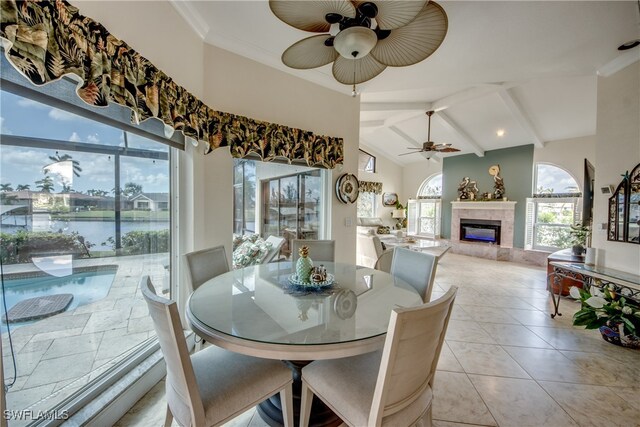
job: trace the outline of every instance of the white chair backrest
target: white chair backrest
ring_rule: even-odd
[[[141,278],[140,287],[143,296],[147,304],[167,367],[166,385],[167,401],[173,415],[183,425],[200,425],[204,420],[204,409],[187,346],[176,303],[156,295],[155,289],[148,275]]]
[[[413,286],[419,293],[425,303],[429,302],[431,295],[437,267],[438,258],[434,255],[429,253],[410,250],[410,249],[399,247],[394,250],[394,253],[390,271],[393,276],[401,279]]]
[[[281,249],[285,241],[284,237],[275,236],[271,234],[265,241],[272,244],[272,248],[267,253],[261,261],[261,263],[268,263],[274,260],[280,252]]]
[[[335,258],[335,240],[312,240],[292,239],[292,261],[295,263],[299,257],[299,249],[304,246],[309,247],[309,256],[312,261],[317,261],[334,262]]]
[[[356,242],[356,263],[359,265],[372,268],[383,251],[382,244],[378,236],[359,233],[358,232]]]
[[[191,285],[192,292],[205,282],[219,275],[230,271],[224,246],[218,246],[188,253],[184,256]]]
[[[447,293],[437,300],[417,307],[393,309],[391,316],[377,380],[368,425],[380,426],[382,418],[400,411],[415,402],[433,385],[433,380],[458,287],[452,286]]]
[[[396,249],[391,249],[382,253],[378,258],[375,264],[375,269],[389,273],[391,272],[391,267],[395,250]]]

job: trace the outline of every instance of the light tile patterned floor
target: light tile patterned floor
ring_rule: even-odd
[[[498,262],[447,253],[438,267],[433,299],[443,294],[453,283],[460,288],[436,375],[433,408],[434,425],[441,427],[480,425],[489,426],[640,426],[640,351],[621,348],[605,342],[596,331],[587,331],[571,326],[571,316],[580,307],[574,302],[564,299],[561,304],[562,317],[550,319],[551,304],[545,288],[545,272],[543,268],[504,262]],[[161,382],[128,412],[117,425],[146,427],[163,425],[165,407],[163,382]],[[265,426],[253,408],[227,425],[235,426]]]
[[[123,354],[155,334],[146,306],[137,286],[143,274],[151,275],[155,283],[161,284],[164,276],[168,254],[95,258],[74,260],[74,267],[90,267],[102,265],[118,265],[113,282],[106,297],[94,303],[81,306],[54,316],[12,329],[12,340],[16,358],[17,377],[14,385],[7,394],[7,408],[14,410],[29,409],[34,411],[47,410],[86,384],[89,380],[117,363]],[[2,333],[5,379],[13,378],[13,366],[9,351],[8,334]],[[25,273],[38,271],[31,263],[4,266],[4,274]],[[12,425],[17,426],[23,424],[13,420]]]

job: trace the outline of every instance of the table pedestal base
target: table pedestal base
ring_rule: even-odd
[[[279,394],[277,394],[257,405],[257,411],[261,418],[271,427],[279,427],[284,425],[282,414],[282,408]],[[316,427],[332,427],[342,425],[342,420],[333,413],[321,400],[314,396],[309,425]],[[293,379],[293,399],[294,421],[295,426],[299,425],[299,418],[301,402],[301,369],[311,361],[285,361],[292,371]]]

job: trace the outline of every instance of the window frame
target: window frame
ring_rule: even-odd
[[[377,164],[377,160],[376,156],[373,155],[364,150],[359,148],[358,151],[359,151],[358,156],[358,170],[369,173],[376,173]],[[363,169],[360,169],[360,156],[363,154],[370,157]],[[368,169],[368,166],[372,163],[373,163],[372,167]]]
[[[124,146],[76,142],[6,134],[2,134],[2,145],[9,146],[81,153],[89,153],[112,156],[114,162],[115,188],[120,188],[120,159],[128,157],[167,161],[169,200],[166,209],[170,211],[169,222],[169,298],[178,294],[177,281],[179,264],[175,262],[178,250],[177,223],[178,217],[177,190],[177,148],[184,149],[184,145],[175,142],[184,138],[175,134],[172,140],[148,131],[142,127],[123,122],[91,109],[82,107],[51,95],[56,89],[47,85],[40,87],[27,87],[6,78],[13,78],[12,68],[8,67],[0,80],[2,84],[1,92],[6,92],[57,109],[65,111],[86,119],[118,129],[123,133]],[[109,368],[47,410],[61,413],[66,410],[70,417],[77,413],[95,398],[135,369],[152,354],[160,349],[157,337],[154,335],[129,348],[128,353],[120,362]],[[164,145],[167,149],[162,151],[128,147],[127,143],[127,131]],[[116,257],[121,256],[118,252],[121,242],[121,212],[125,199],[120,191],[116,191],[114,204]],[[38,419],[28,425],[60,425],[60,420]]]
[[[580,220],[582,211],[582,195],[580,183],[570,171],[559,165],[548,162],[535,162],[534,167],[532,197],[527,199],[526,204],[525,229],[525,248],[531,250],[549,251],[554,252],[565,248],[542,245],[537,243],[539,234],[543,227],[568,228]],[[540,165],[550,166],[562,171],[572,178],[578,191],[565,193],[538,193],[539,169]],[[539,204],[560,204],[564,204],[568,203],[572,204],[573,215],[572,224],[554,223],[542,223],[538,221],[539,209]]]

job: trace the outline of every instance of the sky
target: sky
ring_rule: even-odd
[[[67,182],[74,191],[85,192],[91,189],[110,191],[114,188],[114,159],[106,155],[90,153],[68,152],[11,146],[2,143],[0,135],[0,184],[10,183],[13,188],[20,184],[28,184],[32,190],[37,190],[35,182],[44,178],[44,168],[52,164],[49,156],[63,155],[67,154],[79,162],[81,168],[80,177],[75,177],[71,172],[72,165],[68,162],[49,167],[49,175],[54,179],[55,187],[54,192],[61,191],[63,181]],[[0,130],[3,135],[27,136],[83,143],[102,144],[116,146],[124,146],[124,136],[121,130],[3,91],[0,94]],[[134,182],[143,186],[143,192],[169,192],[169,170],[168,161],[126,157],[121,157],[121,186],[128,182]],[[129,146],[163,151],[165,147],[158,143],[132,134],[127,134]]]

